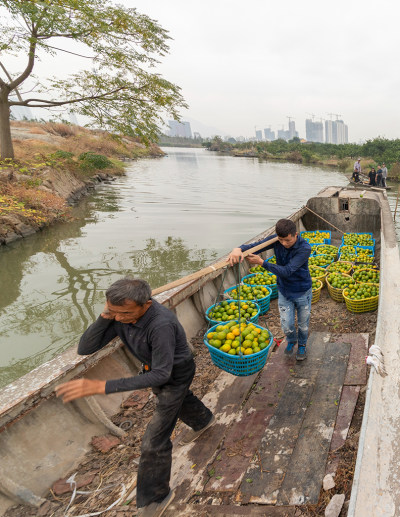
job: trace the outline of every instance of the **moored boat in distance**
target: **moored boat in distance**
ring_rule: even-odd
[[[102,379],[125,377],[138,374],[141,365],[116,338],[103,349],[90,356],[78,356],[74,347],[0,390],[0,516],[17,503],[39,508],[45,501],[44,497],[53,483],[73,470],[90,446],[92,436],[110,433],[121,437],[126,432],[112,422],[111,417],[118,412],[122,403],[130,396],[130,392],[90,397],[64,405],[55,395],[55,386],[79,376]],[[400,300],[398,289],[400,274],[399,251],[392,217],[385,190],[370,188],[361,197],[359,190],[353,188],[327,187],[289,217],[296,225],[298,231],[331,230],[332,244],[341,242],[343,232],[372,233],[381,268],[379,303],[375,339],[383,353],[388,375],[382,378],[372,368],[368,380],[364,413],[348,515],[359,517],[380,515],[393,516],[400,514],[400,494],[397,488],[400,474],[400,395],[399,391],[400,371],[398,367],[399,341],[398,319]],[[236,455],[244,465],[242,474],[226,487],[236,486],[235,500],[241,504],[282,505],[292,506],[311,503],[320,494],[301,490],[301,477],[306,471],[325,469],[325,464],[304,469],[304,449],[297,447],[302,433],[299,428],[293,443],[293,449],[285,467],[285,481],[279,472],[258,479],[259,465],[252,465],[253,453],[247,457]],[[328,334],[313,340],[316,356],[306,359],[302,379],[295,380],[287,367],[288,383],[304,395],[304,386],[316,395],[311,404],[305,404],[315,412],[306,417],[314,421],[314,430],[329,450],[337,412],[328,414],[323,422],[323,399],[318,413],[317,386],[331,386],[324,374],[338,377],[343,355],[349,360],[351,347],[343,336],[339,345]],[[206,327],[205,310],[213,304],[222,287],[226,289],[236,284],[234,272],[230,269],[211,271],[205,276],[157,294],[154,298],[176,313],[190,339]],[[179,495],[171,509],[177,515],[184,515],[192,495],[204,488],[204,495],[209,494],[200,482],[193,458],[194,450],[187,445],[182,452],[174,449],[172,485]],[[215,446],[204,465],[205,472],[210,461],[215,461],[217,446],[238,419],[263,411],[260,407],[243,412],[239,406],[234,419],[223,406],[215,430]],[[269,420],[260,439],[265,444],[267,433],[272,443],[285,435],[291,424],[279,424],[279,414]],[[220,390],[225,386],[232,390],[234,383],[247,382],[249,394],[255,381],[262,378],[265,368],[260,375],[245,381],[221,371]],[[223,492],[220,479],[214,478],[211,493]],[[275,233],[272,227],[247,242],[253,242]],[[278,356],[266,365],[271,376],[280,360]],[[342,380],[337,387],[339,396],[338,407],[343,385],[352,386]],[[219,396],[210,392],[210,401]],[[340,375],[350,375],[346,367]],[[298,414],[300,425],[305,414]],[[253,468],[253,475],[244,474]],[[320,461],[326,462],[326,454]]]

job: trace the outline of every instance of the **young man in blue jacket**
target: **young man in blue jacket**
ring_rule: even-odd
[[[311,246],[297,234],[296,225],[290,219],[280,219],[276,225],[276,235],[269,236],[265,239],[233,249],[228,258],[228,262],[232,265],[243,261],[243,252],[265,241],[266,246],[256,254],[250,254],[246,258],[250,263],[259,265],[277,276],[278,302],[282,329],[287,339],[287,345],[285,351],[286,355],[292,355],[297,343],[296,359],[300,361],[307,358],[306,349],[311,308],[312,290],[312,283],[308,265],[308,259],[311,253]],[[276,258],[276,265],[264,260],[257,254],[273,247]],[[268,246],[268,241],[277,236],[279,240]],[[296,332],[295,315],[297,311],[298,328]]]

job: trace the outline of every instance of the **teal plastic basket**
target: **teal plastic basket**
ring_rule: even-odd
[[[219,303],[213,305],[208,308],[205,314],[206,320],[213,325],[219,325],[229,323],[230,320],[220,321],[211,319],[208,315],[215,306],[221,304],[221,302],[217,302]],[[252,323],[257,323],[259,319],[260,312],[260,308],[258,303],[254,301],[250,301],[256,306],[257,312],[257,314],[248,320],[246,320]],[[233,302],[238,303],[238,300],[230,299],[226,300],[229,303]],[[241,309],[241,313],[246,311],[243,309]],[[246,303],[245,301],[241,301],[242,303]]]
[[[271,300],[276,299],[278,296],[278,292],[277,283],[273,284],[258,284],[256,285],[261,285],[263,287],[267,287],[267,288],[271,289]],[[254,274],[250,274],[243,277],[241,281],[246,285],[253,285],[246,282],[246,279],[258,275],[265,275],[265,273],[256,273]],[[273,273],[268,272],[268,276],[273,276]]]
[[[221,351],[217,348],[210,345],[206,336],[210,332],[214,332],[221,323],[219,323],[208,330],[203,340],[209,351],[212,361],[216,366],[225,371],[236,376],[248,376],[256,373],[264,367],[267,359],[269,350],[273,341],[273,337],[270,331],[261,326],[255,324],[255,326],[269,332],[270,340],[267,346],[259,352],[249,355],[231,355]],[[237,322],[239,320],[233,320]]]
[[[265,286],[269,293],[268,295],[260,299],[248,300],[241,300],[239,301],[244,301],[253,302],[257,303],[260,308],[260,315],[262,315],[268,312],[270,305],[271,294],[272,292],[271,288],[267,286]],[[229,288],[224,291],[224,295],[228,298],[233,299],[231,292],[238,286],[234,286]]]

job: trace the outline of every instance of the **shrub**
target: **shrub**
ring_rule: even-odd
[[[108,167],[112,166],[112,163],[106,156],[94,153],[89,151],[84,153],[80,154],[78,158],[81,162],[79,166],[82,170],[87,171],[92,171],[98,169],[104,169]]]
[[[346,159],[342,159],[338,161],[338,166],[339,170],[343,172],[347,170],[350,165],[350,160]]]
[[[59,149],[50,155],[51,157],[65,159],[70,159],[75,155],[71,152],[70,152],[62,150]]]
[[[65,123],[47,122],[41,127],[47,132],[51,134],[56,135],[63,137],[68,137],[76,135],[78,131],[78,127]]]

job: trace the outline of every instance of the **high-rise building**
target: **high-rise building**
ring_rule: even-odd
[[[348,143],[348,127],[344,124],[343,120],[338,120],[334,121],[330,120],[325,120],[325,143],[339,144]]]
[[[174,120],[170,120],[168,121],[169,129],[169,135],[167,136],[174,137],[192,138],[192,134],[191,127],[189,122],[179,122]]]
[[[299,137],[299,133],[296,131],[295,126],[295,121],[289,120],[289,124],[288,139],[290,140],[294,138],[295,137]]]
[[[262,139],[262,132],[261,130],[257,130],[255,131],[256,139],[257,141],[261,141]]]
[[[348,129],[343,120],[338,120],[334,122],[336,122],[337,132],[337,144],[341,144],[348,143]]]
[[[265,140],[270,141],[276,140],[275,139],[275,132],[270,129],[271,128],[265,128],[264,131],[264,136]]]
[[[324,141],[323,136],[323,123],[321,122],[314,122],[314,121],[310,119],[306,119],[306,137],[307,141],[312,142],[320,142],[322,143]]]

